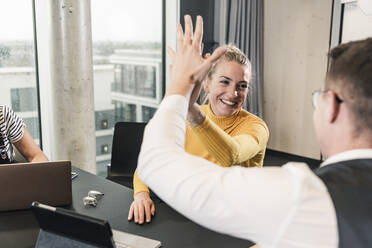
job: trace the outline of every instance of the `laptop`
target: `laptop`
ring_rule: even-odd
[[[38,222],[41,229],[36,247],[47,247],[53,244],[53,247],[87,247],[130,248],[157,248],[161,246],[161,242],[156,240],[151,239],[111,229],[110,225],[107,221],[80,214],[72,211],[61,208],[57,208],[36,202],[33,202],[31,208]]]
[[[33,201],[39,201],[54,206],[70,205],[72,201],[71,176],[71,161],[58,161],[56,162],[19,163],[11,164],[0,164],[0,187],[2,194],[0,198],[0,211],[23,209],[28,209]]]

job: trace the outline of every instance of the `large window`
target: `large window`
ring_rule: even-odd
[[[0,20],[0,104],[5,104],[12,108],[18,115],[22,117],[26,124],[28,130],[39,145],[40,143],[39,121],[38,108],[39,105],[37,96],[35,70],[34,40],[33,33],[33,18],[32,1],[16,0],[0,0],[0,7],[1,11]]]
[[[163,87],[162,64],[162,49],[163,25],[162,0],[138,0],[134,1],[128,0],[91,0],[92,10],[92,25],[93,47],[95,104],[96,134],[97,175],[106,176],[106,167],[110,162],[111,149],[113,129],[116,122],[122,121],[139,122],[147,122],[155,112],[162,97]]]

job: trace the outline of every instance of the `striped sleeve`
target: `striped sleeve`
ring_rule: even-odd
[[[4,106],[4,119],[6,127],[7,136],[10,142],[14,143],[18,141],[23,137],[25,124],[24,123],[22,119],[17,115],[8,106]]]

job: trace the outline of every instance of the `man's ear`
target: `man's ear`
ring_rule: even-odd
[[[337,100],[337,95],[331,90],[326,93],[327,95],[326,103],[327,101],[326,113],[328,122],[332,123],[336,121],[339,116],[340,112],[340,104]]]

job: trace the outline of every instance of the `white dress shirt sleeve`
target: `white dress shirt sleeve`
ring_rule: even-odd
[[[291,238],[285,236],[287,228],[292,229],[293,218],[299,216],[300,202],[303,198],[303,191],[309,189],[309,174],[317,180],[314,186],[326,191],[323,184],[319,186],[319,181],[305,164],[293,166],[258,168],[245,168],[238,166],[228,168],[219,166],[199,157],[193,156],[185,152],[184,147],[185,140],[186,118],[188,102],[184,96],[174,95],[165,98],[153,118],[146,127],[138,163],[138,173],[140,178],[158,195],[169,205],[190,219],[210,229],[237,237],[251,240],[263,246],[274,247],[282,242],[281,238],[284,237],[291,242]]]

